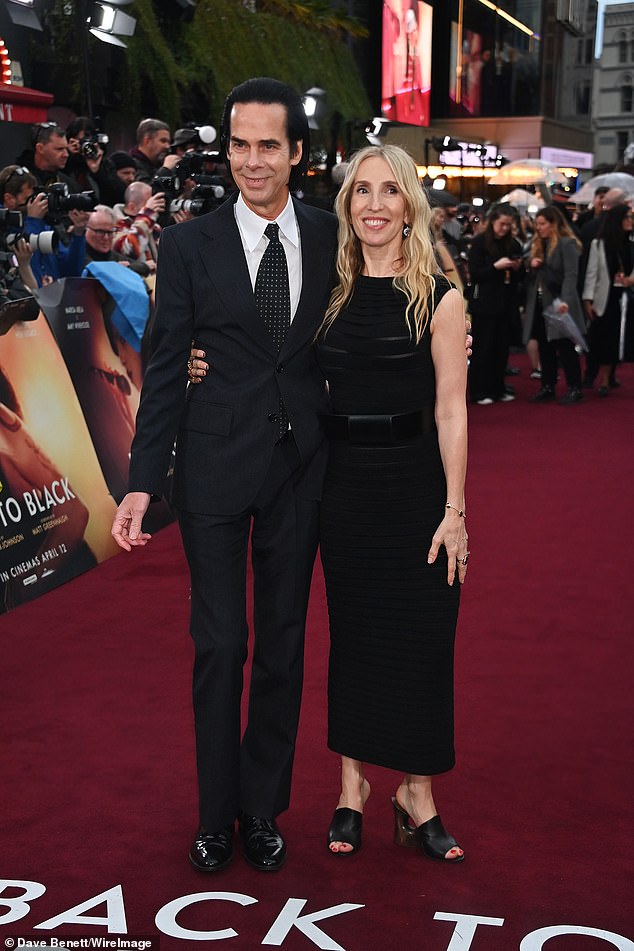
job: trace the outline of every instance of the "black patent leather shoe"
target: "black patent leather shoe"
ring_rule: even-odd
[[[286,858],[286,846],[284,840],[277,827],[275,821],[241,813],[239,817],[239,830],[244,842],[244,850],[247,861],[257,869],[266,871],[280,869]]]
[[[232,859],[234,826],[229,825],[214,833],[209,833],[201,828],[198,832],[189,853],[189,857],[192,864],[198,871],[207,872],[213,872],[218,871],[228,866]]]

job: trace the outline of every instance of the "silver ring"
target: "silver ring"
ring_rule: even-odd
[[[468,550],[465,555],[462,559],[458,559],[458,562],[464,567],[468,566],[467,565],[470,553]]]

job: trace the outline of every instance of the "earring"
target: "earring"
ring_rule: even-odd
[[[409,224],[405,223],[402,230],[402,235],[404,239],[408,237],[410,237],[409,236],[411,232],[411,228]]]

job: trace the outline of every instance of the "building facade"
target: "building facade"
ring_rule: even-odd
[[[507,159],[541,158],[563,152],[557,165],[586,170],[593,166],[593,143],[591,115],[592,60],[595,0],[509,0],[494,4],[484,0],[428,0],[423,6],[433,7],[430,125],[422,137],[418,129],[418,153],[422,160],[420,142],[447,135],[462,143],[490,143]],[[415,134],[399,132],[411,149]]]
[[[602,50],[595,63],[592,102],[593,125],[595,136],[596,164],[616,165],[623,162],[625,150],[630,142],[634,141],[634,2],[605,7]]]

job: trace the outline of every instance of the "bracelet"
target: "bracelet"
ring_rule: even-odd
[[[456,511],[459,517],[464,518],[466,518],[466,512],[463,510],[458,508],[447,502],[445,507],[447,508],[445,509],[450,509]]]

